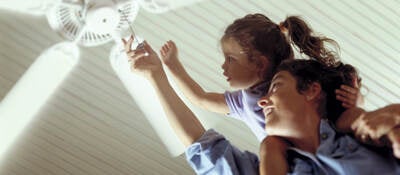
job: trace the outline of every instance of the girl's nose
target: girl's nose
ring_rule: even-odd
[[[225,60],[221,66],[222,69],[225,70],[227,69],[227,64],[228,66],[226,58]]]
[[[221,65],[221,67],[224,71],[225,70],[225,66],[226,68],[225,64],[226,66],[225,62]]]

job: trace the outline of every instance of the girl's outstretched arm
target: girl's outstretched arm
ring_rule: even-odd
[[[172,74],[173,77],[178,86],[185,96],[185,97],[189,99],[191,103],[206,110],[218,113],[225,114],[229,113],[229,109],[227,104],[225,100],[224,94],[220,93],[207,92],[196,82],[192,79],[185,69],[181,63],[178,58],[178,51],[176,46],[173,41],[167,41],[161,49],[160,52],[162,59],[162,61]]]
[[[170,85],[161,64],[161,62],[158,56],[147,42],[144,42],[144,48],[137,50],[131,50],[131,47],[133,40],[132,36],[131,39],[127,41],[123,40],[125,46],[125,50],[129,59],[130,64],[132,72],[137,73],[142,75],[149,80],[154,87],[161,104],[165,112],[170,125],[182,142],[186,147],[190,145],[199,138],[205,131],[205,130],[200,122],[193,113],[184,103],[178,96]]]

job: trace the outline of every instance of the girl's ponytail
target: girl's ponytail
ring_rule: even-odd
[[[288,36],[293,44],[294,44],[300,49],[300,53],[303,53],[307,55],[311,58],[323,63],[327,65],[335,65],[338,61],[336,52],[329,49],[325,47],[324,43],[329,43],[336,48],[339,49],[337,42],[329,38],[321,36],[314,36],[311,28],[306,24],[304,20],[297,16],[288,16],[280,25],[280,27],[288,31]]]

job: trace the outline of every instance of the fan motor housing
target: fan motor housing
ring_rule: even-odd
[[[121,33],[123,30],[127,29],[137,16],[139,8],[139,5],[137,1],[127,0],[98,0],[94,1],[90,1],[86,4],[82,4],[69,2],[62,2],[55,5],[47,12],[47,18],[51,28],[70,41],[76,41],[76,43],[82,46],[97,46],[108,42],[116,37],[115,34]]]

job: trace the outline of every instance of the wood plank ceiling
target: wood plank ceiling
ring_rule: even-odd
[[[5,160],[0,166],[0,174],[8,175],[81,174],[111,175],[122,174],[194,174],[187,164],[183,155],[176,158],[170,157],[160,140],[138,107],[133,101],[109,64],[109,51],[113,43],[109,43],[98,47],[81,47],[81,59],[79,63],[59,88],[43,107],[16,142],[6,156]],[[352,64],[358,68],[363,78],[363,84],[369,91],[366,96],[365,108],[372,110],[400,100],[400,11],[400,2],[396,0],[339,0],[335,1],[321,0],[205,0],[198,3],[161,14],[155,14],[141,10],[133,24],[137,33],[148,41],[155,48],[160,48],[164,42],[172,38],[178,45],[181,59],[188,71],[206,90],[220,92],[230,88],[223,78],[220,66],[223,60],[218,42],[226,26],[235,19],[249,13],[264,13],[276,22],[280,22],[288,15],[301,15],[316,31],[336,40],[341,45],[341,57],[343,61]],[[64,39],[50,29],[45,17],[0,10],[0,100],[4,97],[18,79],[43,50]],[[241,148],[257,152],[258,144],[255,138],[242,123],[222,116],[223,120],[216,128]],[[199,115],[219,115],[200,112]]]

